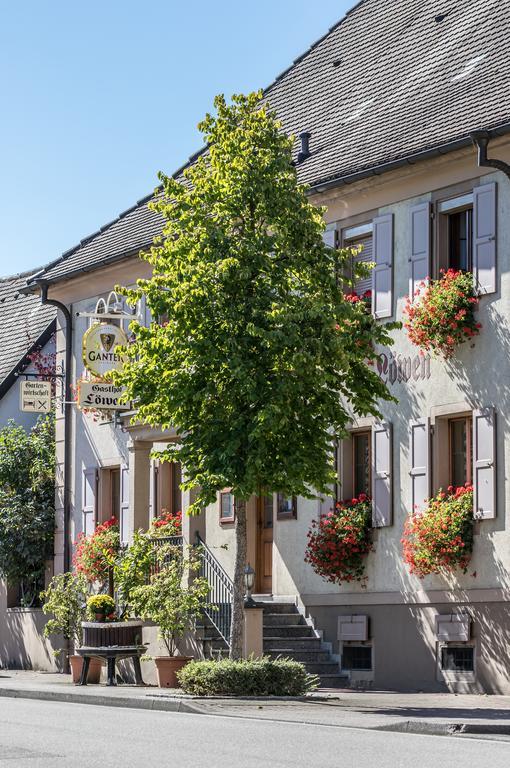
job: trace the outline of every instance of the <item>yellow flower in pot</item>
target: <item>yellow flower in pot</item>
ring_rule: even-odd
[[[115,620],[115,608],[116,608],[114,599],[109,594],[99,594],[91,596],[87,600],[87,617],[93,621],[104,622],[107,620]]]
[[[206,579],[198,576],[199,562],[190,552],[185,556],[175,547],[161,547],[157,554],[159,563],[148,584],[135,588],[130,594],[130,602],[133,612],[144,620],[154,622],[159,627],[159,637],[163,642],[168,652],[168,656],[159,656],[154,658],[158,673],[159,687],[180,687],[176,675],[177,671],[190,661],[192,657],[179,655],[179,643],[187,632],[193,629],[196,619],[200,616],[210,588]]]

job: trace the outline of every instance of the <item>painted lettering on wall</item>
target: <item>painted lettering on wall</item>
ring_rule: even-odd
[[[379,375],[384,383],[392,385],[397,382],[402,383],[407,383],[410,381],[429,380],[431,375],[430,366],[430,355],[422,355],[417,354],[413,356],[395,355],[389,350],[384,350],[379,356],[377,363],[377,368]]]

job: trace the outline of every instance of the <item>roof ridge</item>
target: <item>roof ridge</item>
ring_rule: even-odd
[[[0,283],[3,283],[21,279],[30,277],[38,273],[41,268],[32,268],[32,269],[10,275],[4,276],[0,276]]]

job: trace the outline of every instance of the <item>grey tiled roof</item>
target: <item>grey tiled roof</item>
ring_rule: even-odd
[[[353,175],[412,157],[436,148],[467,144],[471,130],[507,128],[510,121],[510,1],[502,0],[362,0],[320,40],[307,51],[266,90],[266,96],[290,133],[309,131],[312,156],[298,166],[300,180],[313,186],[332,180],[345,181]],[[147,209],[145,200],[49,266],[43,274],[49,280],[62,279],[82,268],[92,269],[108,260],[135,252],[148,245],[161,227],[161,218]]]
[[[8,376],[18,368],[19,364],[36,343],[45,333],[56,317],[56,308],[49,305],[42,305],[38,296],[34,294],[24,295],[19,290],[26,285],[27,279],[31,273],[0,278],[0,388]]]

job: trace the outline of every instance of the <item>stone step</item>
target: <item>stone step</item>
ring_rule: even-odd
[[[333,674],[319,675],[320,683],[320,688],[331,688],[336,689],[349,687],[349,681],[348,677],[339,673],[340,674]]]
[[[272,626],[264,629],[264,637],[286,637],[294,639],[311,637],[315,635],[313,628],[305,624],[301,625]]]
[[[273,614],[277,613],[298,614],[297,606],[293,603],[280,603],[269,601],[259,601],[256,606],[263,609],[264,614]]]
[[[316,674],[320,676],[335,676],[339,674],[339,667],[338,663],[331,661],[325,662],[304,662],[305,670],[311,674]]]
[[[266,651],[266,654],[272,658],[285,657],[289,654],[293,660],[298,661],[305,664],[310,663],[331,662],[331,656],[329,651],[315,650],[306,651],[290,649],[286,652],[279,650]]]
[[[314,637],[295,638],[281,637],[264,637],[264,652],[278,651],[283,655],[292,655],[294,651],[317,650],[321,650],[321,642],[320,638]]]
[[[264,613],[263,618],[263,624],[264,628],[274,626],[282,626],[286,625],[290,626],[305,625],[306,623],[304,618],[300,613]]]

